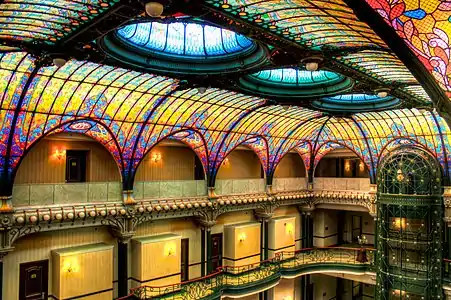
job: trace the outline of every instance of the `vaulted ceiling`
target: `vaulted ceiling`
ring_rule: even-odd
[[[211,185],[224,158],[239,144],[247,145],[257,153],[269,178],[282,157],[290,151],[297,151],[311,170],[323,155],[338,145],[350,148],[366,163],[374,180],[376,167],[386,150],[403,144],[420,145],[438,158],[447,173],[450,166],[447,157],[451,132],[447,124],[450,109],[448,83],[450,5],[440,1],[380,0],[276,0],[257,1],[251,0],[162,1],[164,12],[162,17],[150,18],[144,11],[145,3],[138,1],[110,1],[6,0],[0,3],[0,124],[0,175],[3,182],[11,182],[22,158],[40,138],[52,133],[64,131],[83,133],[101,142],[112,154],[122,172],[125,188],[130,188],[137,167],[145,154],[161,140],[170,137],[187,143],[201,158]],[[309,62],[318,63],[319,70],[311,71]],[[9,186],[0,192],[8,195]]]

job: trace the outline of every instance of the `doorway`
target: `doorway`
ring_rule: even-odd
[[[42,300],[47,299],[48,295],[48,260],[47,260],[33,262],[20,264],[20,277],[19,296],[19,300]]]
[[[182,282],[190,280],[189,279],[189,240],[190,239],[186,238],[185,239],[181,239],[181,280]]]
[[[352,242],[354,243],[358,242],[358,237],[361,237],[362,233],[362,218],[361,216],[353,215],[352,218]]]
[[[66,150],[66,182],[86,182],[86,167],[87,157],[88,151],[80,150]]]
[[[211,256],[212,262],[212,267],[213,273],[217,268],[222,266],[222,258],[223,252],[222,254],[223,245],[222,247],[223,239],[223,235],[222,233],[218,233],[216,234],[212,234],[211,238],[212,240],[212,252]]]

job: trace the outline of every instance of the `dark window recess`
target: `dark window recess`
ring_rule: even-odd
[[[19,300],[42,300],[48,298],[48,260],[40,261],[20,264]]]
[[[212,261],[212,268],[213,272],[215,272],[217,268],[222,266],[222,257],[223,253],[222,252],[223,234],[221,233],[216,233],[218,234],[214,234],[211,236],[212,242],[212,253],[211,257]]]
[[[87,165],[86,167],[88,151],[72,150],[66,150],[66,182],[86,182],[86,175]]]
[[[200,160],[196,154],[195,156],[194,174],[194,179],[197,180],[204,180],[205,178],[205,176],[203,166]]]
[[[189,240],[190,239],[186,238],[181,240],[181,282],[189,280]]]
[[[265,172],[263,166],[261,166],[261,178],[265,178]]]

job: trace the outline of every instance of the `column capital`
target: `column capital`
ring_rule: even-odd
[[[12,247],[8,248],[1,248],[0,251],[0,262],[3,262],[4,257],[6,257],[9,253],[13,251],[15,249]]]
[[[8,196],[0,196],[1,205],[0,208],[0,213],[9,213],[14,211],[12,203],[12,195]]]
[[[124,205],[134,205],[136,204],[136,200],[134,199],[133,190],[123,190],[122,193],[123,197],[123,201]]]
[[[313,213],[315,209],[315,205],[313,204],[302,204],[304,205],[299,205],[298,208],[299,212],[304,213],[308,215],[313,215]]]
[[[210,220],[202,218],[198,218],[197,220],[200,226],[208,231],[211,231],[211,229],[215,224],[216,226],[217,221],[215,220]]]

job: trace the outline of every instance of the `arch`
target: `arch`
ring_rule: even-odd
[[[275,173],[275,171],[277,167],[284,157],[292,151],[296,151],[299,155],[303,163],[305,170],[306,178],[308,174],[310,166],[310,162],[311,152],[312,146],[310,141],[301,141],[287,151],[285,151],[279,158],[278,156],[277,162],[274,158],[273,164],[270,171],[271,171],[271,180],[272,180]]]
[[[393,152],[400,148],[408,145],[417,147],[426,152],[430,155],[435,158],[444,171],[447,167],[441,163],[437,158],[437,154],[435,153],[429,148],[418,141],[412,138],[408,137],[397,137],[388,141],[381,149],[377,157],[376,167],[376,171],[379,169],[384,158],[388,156]],[[394,147],[390,148],[392,144]],[[388,151],[387,155],[385,153]]]
[[[348,145],[339,141],[326,141],[328,142],[321,143],[313,155],[314,155],[313,166],[313,175],[315,172],[316,168],[323,157],[330,152],[338,148],[342,147],[347,149],[354,153],[361,161],[363,161],[369,172],[369,177],[371,182],[374,183],[375,181],[375,171],[373,167],[372,167],[364,156]]]
[[[59,124],[53,123],[54,126],[45,131],[41,131],[30,140],[30,143],[25,142],[20,144],[22,147],[18,150],[21,154],[15,158],[15,164],[11,166],[11,170],[9,186],[10,192],[12,192],[12,186],[18,169],[24,158],[35,145],[44,138],[52,134],[63,132],[70,132],[85,135],[100,143],[111,155],[115,161],[120,172],[122,181],[124,180],[124,166],[122,156],[119,145],[114,135],[108,127],[100,121],[87,118],[83,118],[81,119],[72,119]]]
[[[133,188],[135,176],[140,165],[144,159],[158,144],[167,139],[174,139],[179,141],[185,144],[192,150],[202,163],[204,172],[207,178],[209,176],[208,169],[209,153],[205,139],[203,135],[198,130],[190,128],[184,128],[167,134],[156,140],[150,147],[146,147],[141,158],[137,161],[132,170],[129,177],[129,181],[127,184],[127,188],[131,190]]]
[[[239,146],[244,146],[250,149],[257,157],[259,159],[260,165],[263,169],[266,178],[268,178],[268,160],[269,156],[268,145],[266,138],[262,136],[258,135],[254,135],[246,138],[242,141],[236,144],[226,152],[220,155],[215,156],[222,158],[216,162],[216,168],[212,171],[213,181],[213,185],[216,181],[216,177],[218,174],[220,169],[228,155],[229,155]]]

